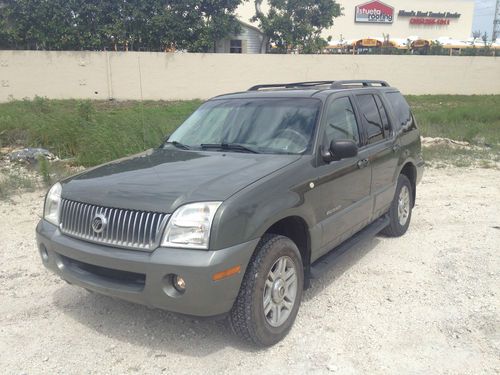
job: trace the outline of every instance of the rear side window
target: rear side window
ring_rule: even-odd
[[[412,123],[412,116],[410,108],[408,104],[402,95],[398,92],[392,92],[390,93],[386,93],[386,97],[388,101],[391,106],[396,118],[396,124],[397,128],[401,128],[402,126],[406,126]]]
[[[369,94],[363,95],[357,95],[361,117],[362,117],[364,125],[367,131],[368,139],[369,143],[374,143],[384,139],[383,125],[381,117],[378,108],[377,104],[373,95]]]

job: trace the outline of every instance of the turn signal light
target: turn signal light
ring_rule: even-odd
[[[235,274],[239,273],[241,270],[241,266],[239,265],[228,269],[214,274],[212,277],[213,280],[216,281],[223,279]]]

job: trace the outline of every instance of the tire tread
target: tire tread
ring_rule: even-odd
[[[410,207],[410,215],[408,219],[407,223],[404,228],[399,224],[397,216],[397,202],[400,190],[403,185],[407,185],[409,189],[411,195],[410,200],[412,199],[413,191],[411,187],[411,183],[406,175],[400,174],[398,180],[396,191],[388,213],[390,221],[389,225],[382,230],[381,233],[387,236],[392,237],[398,237],[403,235],[406,231],[409,225],[411,218],[411,204]]]
[[[287,237],[275,234],[265,234],[261,239],[250,261],[246,271],[241,285],[240,290],[229,316],[229,320],[231,328],[235,334],[244,340],[255,345],[262,346],[266,344],[261,341],[256,333],[257,328],[252,320],[252,299],[256,284],[257,275],[264,259],[273,248],[276,243],[283,240],[290,241]]]

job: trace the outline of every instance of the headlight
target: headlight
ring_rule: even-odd
[[[198,203],[187,204],[178,208],[173,214],[168,223],[164,233],[161,246],[170,247],[195,248],[202,249],[208,249],[212,222],[216,212],[222,202],[202,202]]]
[[[55,183],[57,184],[53,185],[47,194],[45,201],[44,210],[44,219],[57,226],[59,225],[59,219],[61,196],[61,192],[62,188],[60,183]]]

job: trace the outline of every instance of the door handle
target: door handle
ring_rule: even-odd
[[[398,144],[394,144],[392,148],[393,152],[396,152],[400,150],[401,146]]]
[[[358,168],[361,169],[367,167],[369,164],[369,160],[367,159],[361,159],[363,160],[359,160],[357,163]]]

